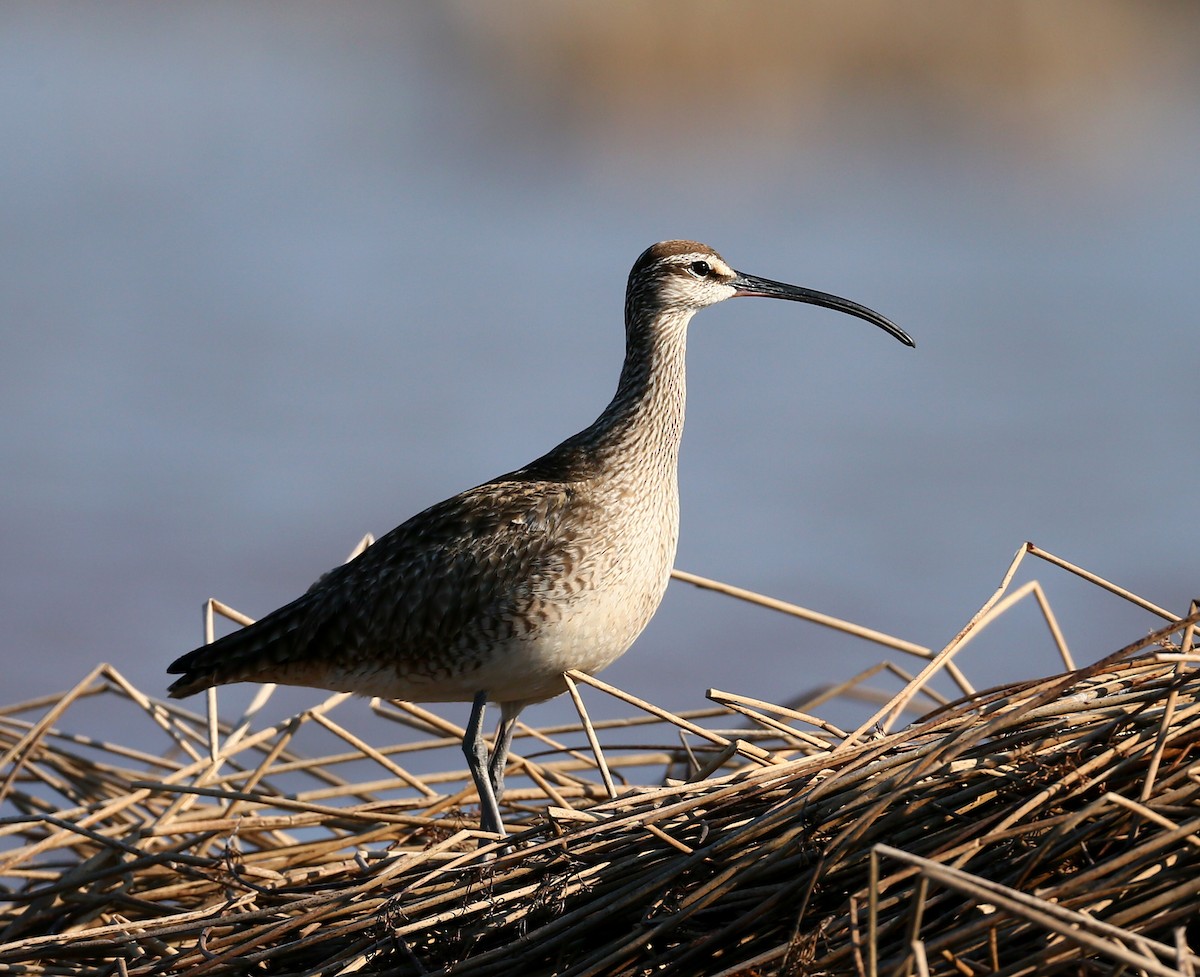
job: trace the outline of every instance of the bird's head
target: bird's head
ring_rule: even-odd
[[[801,302],[826,307],[852,315],[877,325],[908,346],[916,345],[905,332],[885,317],[862,305],[835,295],[754,276],[734,270],[712,247],[693,241],[672,240],[657,243],[646,250],[635,262],[629,277],[626,304],[627,318],[631,319],[641,314],[681,313],[685,319],[698,310],[733,297],[765,297]]]

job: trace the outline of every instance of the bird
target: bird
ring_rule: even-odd
[[[635,261],[628,279],[624,309],[626,345],[617,391],[596,421],[530,463],[425,509],[313,584],[307,592],[256,622],[181,656],[169,666],[171,698],[182,698],[212,686],[248,681],[306,686],[407,701],[472,703],[462,747],[479,800],[481,830],[506,838],[500,810],[506,762],[517,718],[525,707],[563,693],[567,669],[596,673],[625,653],[649,622],[663,598],[673,566],[679,530],[678,458],[685,415],[685,351],[688,324],[697,311],[734,297],[764,297],[822,306],[870,322],[911,348],[915,343],[905,331],[877,312],[843,297],[735,271],[712,247],[693,241],[669,240],[652,245]],[[500,718],[490,755],[482,727],[487,702],[499,705]]]

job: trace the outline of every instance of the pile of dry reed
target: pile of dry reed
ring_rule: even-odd
[[[896,716],[1005,601],[1015,562],[1001,589],[958,637],[857,730],[844,731],[801,710],[712,691],[713,708],[676,716],[578,673],[574,682],[628,701],[639,713],[625,722],[589,723],[584,709],[575,732],[595,749],[565,747],[568,728],[520,731],[555,759],[515,761],[527,784],[505,796],[508,849],[477,832],[462,769],[414,774],[423,752],[452,749],[461,730],[414,706],[374,703],[377,716],[426,729],[427,738],[381,749],[330,717],[343,696],[255,732],[252,714],[227,726],[146,696],[105,665],[64,696],[0,709],[0,796],[11,815],[0,820],[0,967],[16,973],[81,974],[522,974],[1197,974],[1200,937],[1200,672],[1193,667],[1195,610],[1094,665],[962,698],[893,733]],[[168,757],[67,730],[74,709],[100,702],[108,718],[125,709],[152,723],[175,747]],[[294,747],[306,728],[338,741],[342,748],[305,759]],[[656,766],[668,776],[656,786],[614,784]],[[644,742],[616,754],[604,741],[635,728]]]

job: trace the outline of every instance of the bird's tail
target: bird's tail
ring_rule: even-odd
[[[294,657],[299,641],[297,636],[308,611],[307,594],[252,624],[181,656],[166,668],[168,673],[182,676],[169,685],[168,693],[173,698],[183,698],[212,686],[242,681],[272,681],[266,675]]]

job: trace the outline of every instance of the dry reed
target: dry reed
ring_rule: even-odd
[[[237,722],[225,723],[146,696],[110,666],[100,666],[67,693],[0,710],[0,968],[23,974],[453,974],[457,976],[630,974],[1197,974],[1200,933],[1200,674],[1194,669],[1196,606],[1182,619],[1027,544],[995,594],[948,647],[937,652],[871,632],[865,636],[926,663],[858,729],[846,731],[811,714],[821,698],[783,706],[713,689],[713,707],[678,716],[576,672],[570,690],[582,713],[578,726],[520,731],[524,748],[513,762],[527,784],[506,795],[507,848],[476,831],[465,771],[428,762],[455,748],[462,730],[417,706],[374,702],[376,716],[424,730],[424,737],[380,748],[333,718],[344,696],[256,729],[264,693]],[[1032,553],[1164,618],[1168,624],[1095,664],[1076,669],[1038,584],[1009,590],[1018,564]],[[976,694],[952,659],[1015,596],[1036,599],[1067,671]],[[95,733],[71,732],[66,720],[89,705],[152,725],[170,752],[109,743]],[[635,712],[628,720],[591,723],[583,696],[615,695]],[[928,683],[942,670],[968,694],[949,704]],[[935,711],[896,732],[891,727],[918,696]],[[318,732],[326,751],[304,756],[297,744]],[[811,613],[744,592],[735,595],[806,617]],[[617,751],[610,740],[633,730],[642,741]]]

